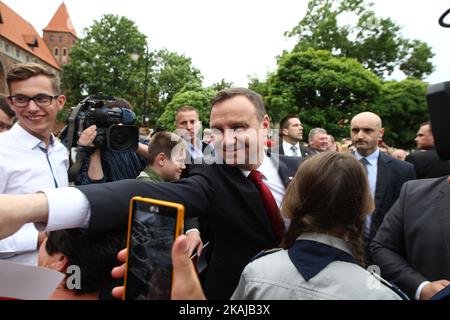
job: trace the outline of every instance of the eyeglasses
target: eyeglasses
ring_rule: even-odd
[[[11,103],[15,106],[19,108],[24,108],[28,106],[31,99],[32,100],[33,100],[37,106],[42,107],[46,107],[50,105],[54,99],[59,97],[59,95],[51,96],[43,94],[40,94],[33,97],[29,97],[24,95],[20,95],[10,96],[8,97]]]
[[[0,130],[6,130],[4,129],[9,130],[12,128],[12,125],[9,125],[4,123],[0,121]]]

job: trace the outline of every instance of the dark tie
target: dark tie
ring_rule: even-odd
[[[278,242],[281,242],[284,232],[284,222],[281,216],[276,202],[274,198],[272,193],[266,184],[264,184],[262,180],[263,176],[260,172],[256,170],[252,170],[247,178],[255,184],[258,189],[265,208],[270,221],[272,226],[272,229],[275,235]]]
[[[361,158],[359,161],[362,163],[365,170],[365,173],[368,174],[368,171],[367,166],[369,165],[369,161],[365,158]]]
[[[55,188],[58,188],[58,184],[55,177],[52,166],[51,165],[51,164],[48,153],[47,149],[42,147],[39,147],[41,150],[46,156],[47,161],[49,165],[51,173],[52,173],[52,178],[53,176]]]
[[[371,213],[366,216],[366,222],[364,230],[364,236],[366,240],[366,241],[370,241],[367,239],[370,239],[371,227]],[[370,164],[368,160],[366,158],[362,158],[359,160],[363,165],[364,169],[367,176],[368,178],[368,170],[367,166]]]
[[[294,156],[298,156],[297,147],[293,145],[292,147],[291,145],[291,149]]]

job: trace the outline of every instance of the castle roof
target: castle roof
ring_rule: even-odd
[[[6,39],[36,57],[58,70],[62,70],[43,40],[31,24],[25,20],[2,2],[0,0],[0,36]]]
[[[63,2],[59,7],[49,23],[43,30],[43,31],[47,31],[62,32],[71,33],[75,38],[79,38],[78,37],[75,30],[67,10],[65,3]]]

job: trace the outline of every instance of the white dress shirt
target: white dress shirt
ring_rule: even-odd
[[[67,171],[69,163],[68,158],[68,153],[65,147],[52,136],[51,140],[52,142],[46,150],[45,143],[27,132],[17,122],[10,131],[5,132],[0,135],[0,193],[5,194],[25,194],[34,193],[45,188],[65,187],[68,186],[68,180]],[[7,259],[11,261],[27,264],[37,265],[37,252],[38,232],[33,224],[26,224],[17,232],[13,235],[0,241],[0,259]]]
[[[375,195],[377,179],[378,165],[379,149],[377,148],[374,152],[366,157],[364,157],[355,150],[355,156],[358,161],[364,158],[368,161],[367,167],[368,180],[371,194],[373,199],[375,199]],[[366,218],[365,232],[366,238],[370,233],[370,229],[372,217],[370,213]]]
[[[284,155],[289,156],[295,156],[302,157],[300,146],[300,143],[298,142],[294,145],[291,144],[287,142],[283,139],[282,145],[284,153]],[[295,147],[297,151],[297,153],[296,155],[292,149],[292,147]]]

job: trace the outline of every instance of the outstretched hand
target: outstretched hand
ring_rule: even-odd
[[[48,218],[48,205],[46,196],[40,192],[36,194],[24,195],[0,195],[0,239],[2,239],[12,235],[20,229],[25,223],[36,223],[34,222],[46,223]]]
[[[9,200],[10,196],[6,195],[0,195],[0,240],[14,234],[16,232],[22,227],[23,223],[19,217],[12,212],[12,210],[8,210],[7,206],[10,202]]]

